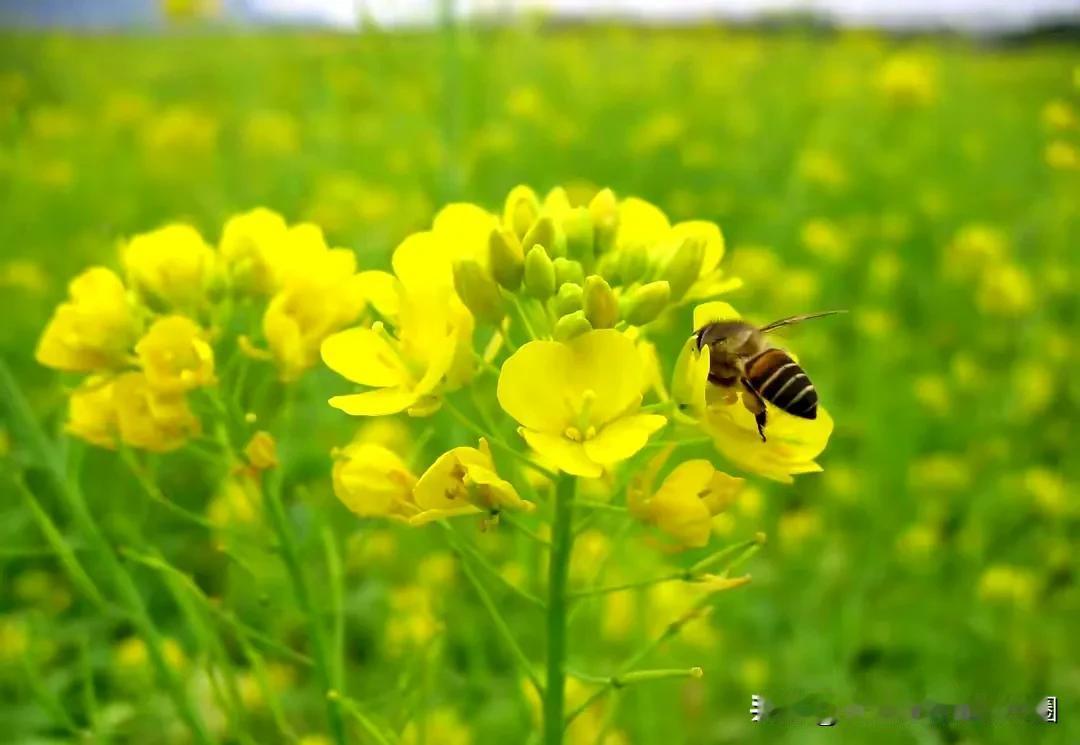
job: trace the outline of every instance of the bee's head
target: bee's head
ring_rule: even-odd
[[[702,328],[695,332],[694,337],[696,345],[698,351],[701,351],[704,345],[704,337],[707,327],[702,327]]]

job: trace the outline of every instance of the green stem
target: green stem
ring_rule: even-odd
[[[713,598],[713,594],[706,594],[699,598],[690,608],[674,621],[667,625],[662,632],[641,647],[619,667],[618,671],[607,680],[604,685],[593,693],[566,717],[565,723],[568,727],[576,718],[605,696],[629,682],[657,679],[656,671],[641,671],[637,673],[629,672],[665,642],[678,634],[685,625],[700,615],[705,607]],[[700,668],[692,668],[684,673],[691,677],[701,677]],[[674,677],[667,671],[663,671],[662,677]]]
[[[88,550],[98,555],[112,585],[119,594],[124,610],[147,644],[150,660],[158,680],[163,682],[175,708],[191,732],[193,740],[198,743],[209,743],[212,739],[177,673],[167,664],[162,647],[163,640],[146,607],[134,579],[120,560],[113,547],[96,521],[83,496],[76,474],[71,474],[54,443],[48,438],[36,420],[17,383],[6,366],[0,361],[0,407],[7,410],[11,429],[17,442],[23,443],[35,458],[33,467],[40,468],[48,478],[84,537]]]
[[[572,529],[573,503],[576,485],[575,478],[563,475],[556,484],[548,584],[547,645],[547,678],[543,703],[544,745],[562,745],[564,732],[565,678],[568,596],[567,590],[569,567],[574,537]]]
[[[460,559],[462,571],[473,586],[482,603],[515,660],[537,692],[540,697],[545,696],[543,687],[533,668],[532,664],[516,639],[505,618],[483,584],[473,571],[466,558],[460,541],[453,529],[443,523],[452,547]]]
[[[298,548],[281,500],[281,474],[277,472],[267,478],[265,492],[270,522],[280,545],[280,552],[290,578],[294,594],[308,622],[308,630],[311,638],[316,673],[323,690],[331,734],[337,745],[345,745],[346,739],[339,697],[333,687],[329,650],[323,628],[312,605],[310,593],[301,567]]]
[[[464,554],[468,554],[476,563],[487,571],[490,575],[498,580],[503,586],[531,604],[540,608],[544,608],[544,601],[540,598],[517,586],[508,580],[498,568],[491,564],[486,557],[465,539],[460,534],[450,521],[439,521],[439,524],[447,530],[453,550],[465,561]]]

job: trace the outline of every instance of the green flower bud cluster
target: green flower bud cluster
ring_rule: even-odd
[[[713,234],[691,225],[671,227],[655,207],[634,199],[619,201],[610,189],[599,190],[586,205],[573,205],[566,191],[558,187],[541,200],[529,186],[517,186],[509,193],[499,218],[492,216],[493,225],[480,258],[458,260],[454,266],[454,288],[478,321],[498,326],[515,313],[527,315],[525,321],[539,333],[565,339],[591,329],[643,326],[659,319],[668,309],[682,302],[703,277],[711,240],[722,251],[722,238],[713,225]]]

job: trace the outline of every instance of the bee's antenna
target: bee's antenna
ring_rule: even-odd
[[[831,310],[826,311],[792,316],[780,319],[760,328],[759,331],[765,333],[780,327],[796,324],[804,321],[825,316],[848,313],[848,310]]]

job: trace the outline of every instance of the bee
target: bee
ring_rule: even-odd
[[[742,398],[745,407],[753,414],[762,442],[766,441],[765,428],[767,419],[766,402],[796,417],[813,420],[817,415],[818,395],[807,374],[786,352],[771,345],[766,337],[767,333],[781,327],[795,324],[809,319],[846,312],[838,310],[792,316],[778,320],[761,327],[739,320],[713,322],[703,326],[695,332],[694,338],[699,351],[708,346],[710,350],[710,367],[708,378],[711,383],[726,388],[741,387],[745,394]]]

